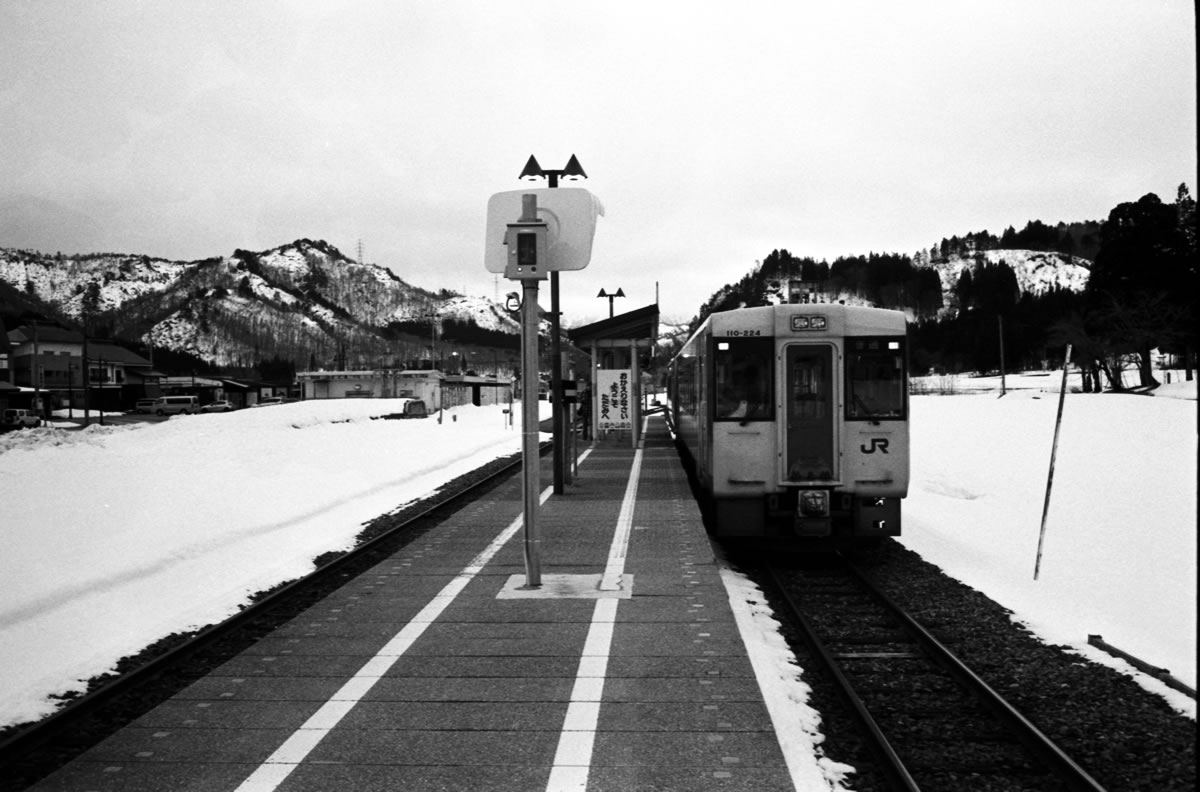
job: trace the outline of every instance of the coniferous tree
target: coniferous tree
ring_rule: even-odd
[[[1088,318],[1092,333],[1105,339],[1110,350],[1126,350],[1137,356],[1140,384],[1147,387],[1157,385],[1152,368],[1151,349],[1157,345],[1179,342],[1194,324],[1194,300],[1196,281],[1194,247],[1190,248],[1178,207],[1165,204],[1152,192],[1135,202],[1122,203],[1113,209],[1101,230],[1101,249],[1093,266],[1086,290],[1088,297]]]

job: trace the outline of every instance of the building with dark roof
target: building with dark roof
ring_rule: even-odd
[[[111,341],[86,339],[82,333],[51,323],[29,322],[7,332],[4,336],[9,348],[7,360],[9,380],[28,401],[28,406],[45,414],[50,410],[70,407],[114,411],[130,410],[137,400],[159,395],[158,381],[162,374],[154,371],[149,360]]]

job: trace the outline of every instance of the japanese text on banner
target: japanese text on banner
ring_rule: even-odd
[[[633,429],[630,408],[630,393],[631,373],[629,369],[597,370],[598,421],[597,426],[600,431]]]

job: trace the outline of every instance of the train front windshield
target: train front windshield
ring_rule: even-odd
[[[903,419],[905,415],[906,380],[904,339],[895,337],[846,338],[846,402],[847,420]]]
[[[719,338],[715,340],[714,369],[716,402],[715,407],[715,420],[752,421],[770,421],[774,419],[773,379],[772,374],[773,343],[771,338]]]

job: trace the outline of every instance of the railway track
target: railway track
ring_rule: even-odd
[[[233,617],[188,636],[172,636],[138,656],[121,661],[119,674],[93,683],[87,693],[67,703],[53,715],[4,736],[0,743],[0,792],[24,789],[145,713],[298,614],[421,535],[446,515],[521,470],[520,454],[494,462],[453,481],[437,493],[394,514],[375,519],[360,536],[360,544],[350,551],[317,560],[318,567],[310,574],[266,592]],[[540,450],[544,455],[552,445],[545,442]]]
[[[949,649],[840,556],[829,556],[817,565],[804,568],[768,566],[764,569],[788,610],[786,614],[843,697],[874,762],[867,775],[881,780],[880,788],[899,790],[1085,790],[1101,792],[1104,788],[1057,745],[963,663]]]

